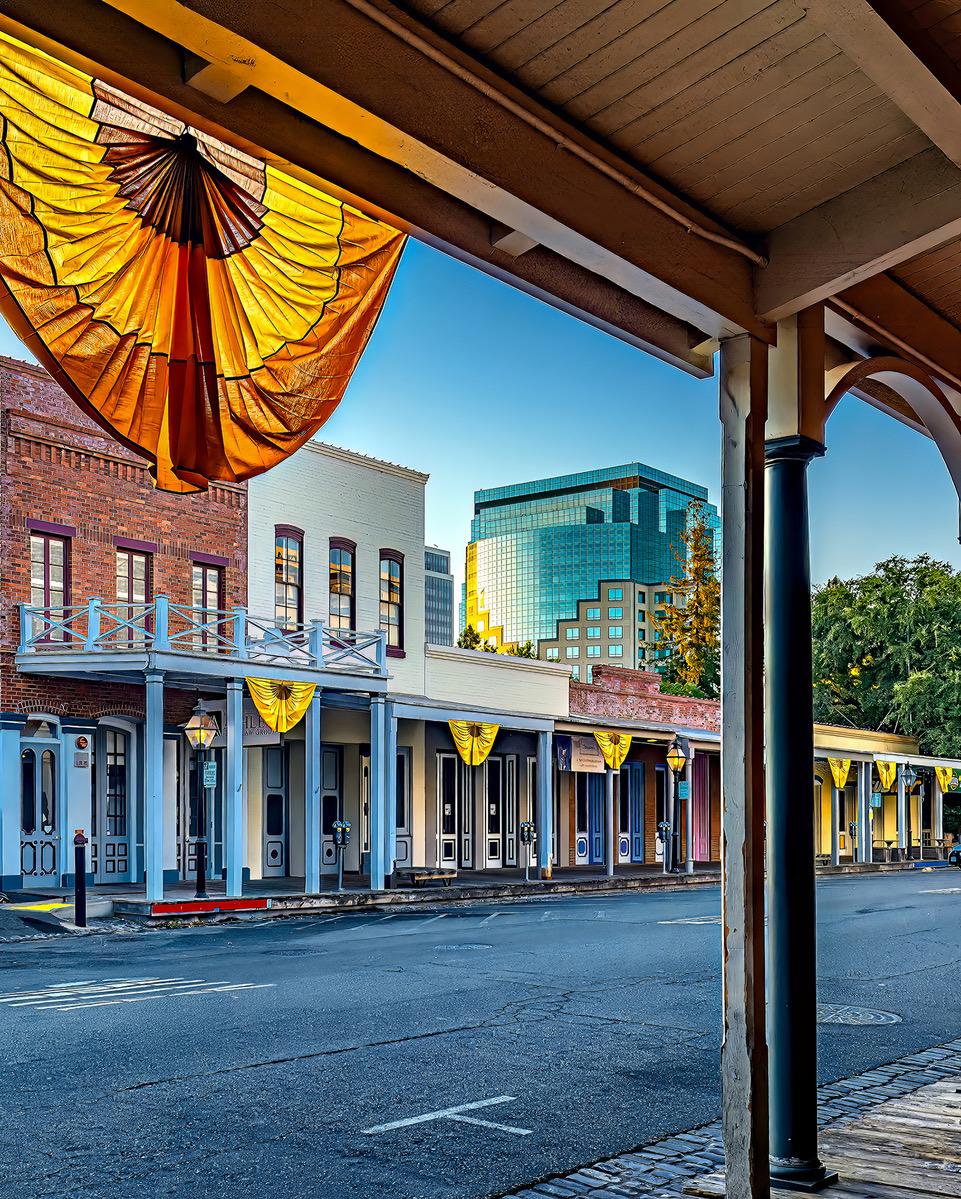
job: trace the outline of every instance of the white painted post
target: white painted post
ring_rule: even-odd
[[[840,855],[839,830],[839,791],[832,781],[831,794],[831,863],[834,867],[839,865]]]
[[[152,649],[159,651],[165,651],[170,649],[169,632],[169,598],[165,595],[157,595],[154,602],[154,630],[152,640]]]
[[[552,733],[545,731],[537,733],[536,775],[537,797],[537,816],[536,825],[537,855],[539,875],[543,879],[550,879],[552,875],[553,811],[552,795],[553,791],[553,778],[551,754]]]
[[[19,653],[36,652],[34,646],[28,646],[27,642],[32,635],[31,622],[31,618],[28,614],[28,605],[22,602],[18,605],[19,609],[19,624],[20,628],[19,645]]]
[[[243,737],[243,679],[228,679],[226,686],[226,749],[225,806],[226,896],[241,897],[243,893],[243,876],[245,833],[245,779]]]
[[[370,891],[383,891],[385,886],[387,837],[387,795],[386,776],[387,750],[385,700],[383,695],[371,695],[370,708]]]
[[[722,1123],[726,1161],[726,1194],[729,1199],[764,1199],[770,1192],[767,1057],[765,1019],[764,844],[765,802],[763,676],[764,437],[767,406],[767,347],[745,335],[721,343],[719,402],[722,430],[722,579],[721,696],[722,718],[722,926],[723,1038],[721,1052]]]
[[[146,879],[146,898],[149,903],[162,902],[164,895],[163,868],[163,818],[164,814],[163,761],[164,687],[164,672],[150,670],[145,673],[145,716],[144,737],[145,741],[144,764],[144,855]]]
[[[97,649],[97,642],[101,633],[101,599],[97,597],[91,597],[88,602],[87,615],[87,631],[84,640],[84,651],[93,651]]]
[[[615,826],[614,784],[614,772],[609,766],[606,771],[606,810],[605,814],[606,830],[606,876],[611,879],[614,875],[615,854],[617,840]]]
[[[305,891],[309,894],[319,894],[321,885],[321,722],[321,688],[316,688],[305,716]]]
[[[695,753],[694,749],[689,749],[689,754],[686,766],[687,786],[687,798],[684,802],[685,820],[685,839],[686,873],[694,874],[694,837],[693,832],[694,810],[694,761]]]
[[[386,836],[385,859],[385,881],[391,886],[396,859],[397,821],[397,741],[398,721],[394,711],[394,704],[387,702],[385,706],[385,730],[386,734],[385,765],[385,797],[386,813],[385,826]]]

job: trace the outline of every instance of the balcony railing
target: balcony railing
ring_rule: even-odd
[[[282,628],[269,618],[258,617],[239,607],[224,611],[179,605],[162,595],[147,603],[106,602],[94,597],[84,604],[43,608],[21,603],[19,654],[161,652],[234,657],[253,667],[297,667],[354,674],[386,675],[386,640],[384,631],[366,632],[329,628],[319,621]]]

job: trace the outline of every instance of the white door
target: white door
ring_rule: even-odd
[[[504,812],[504,758],[491,756],[486,760],[484,773],[485,799],[485,868],[500,868],[503,864]]]
[[[289,815],[286,760],[287,750],[285,745],[265,747],[263,751],[263,877],[285,877],[289,872]]]

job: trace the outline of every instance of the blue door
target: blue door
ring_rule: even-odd
[[[622,794],[626,792],[627,806],[627,834],[629,841],[630,862],[641,864],[644,860],[644,763],[630,763],[622,767],[620,778]]]
[[[588,792],[588,819],[589,863],[594,864],[602,863],[604,859],[604,818],[605,796],[605,774],[587,774]]]

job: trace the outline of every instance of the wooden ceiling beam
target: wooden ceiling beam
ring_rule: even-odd
[[[493,245],[491,223],[487,217],[416,175],[316,122],[304,118],[292,106],[251,86],[235,89],[229,103],[218,102],[208,90],[193,86],[199,65],[176,45],[99,0],[71,0],[70,5],[38,3],[33,0],[4,0],[0,28],[101,76],[180,118],[257,155],[289,165],[297,174],[431,245],[698,378],[712,374],[713,362],[709,333],[672,316],[606,278],[539,244],[518,257]]]
[[[756,304],[758,313],[766,320],[779,320],[961,235],[961,171],[933,147],[780,226],[768,238],[768,266],[756,271]]]
[[[242,69],[251,88],[282,99],[297,112],[407,170],[505,226],[715,338],[746,331],[769,342],[774,331],[754,313],[752,261],[758,253],[706,215],[549,110],[385,0],[304,0],[295,6],[267,0],[228,5],[212,0],[108,0],[108,4],[189,51],[229,70]],[[54,6],[38,0],[5,0],[4,11],[42,28],[57,26],[66,45],[79,36],[90,42],[75,15],[87,7],[75,1]],[[427,226],[426,213],[410,221]]]

